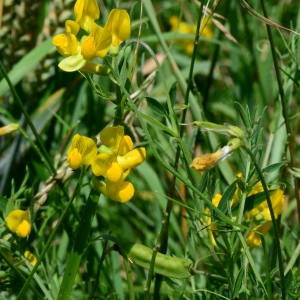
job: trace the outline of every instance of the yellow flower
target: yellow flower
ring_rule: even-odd
[[[182,34],[190,34],[195,35],[196,31],[196,26],[180,21],[180,19],[176,16],[172,16],[169,20],[169,22],[171,26],[171,31],[176,32]],[[213,34],[211,27],[212,22],[205,17],[202,23],[203,24],[201,29],[200,30],[201,36],[208,38],[212,38]],[[194,39],[190,38],[191,39],[187,38],[187,39],[180,40],[176,40],[176,42],[182,44],[180,45],[184,45],[184,47],[187,53],[191,54],[193,52],[194,46]]]
[[[261,243],[261,239],[259,235],[256,232],[250,231],[246,238],[246,244],[251,248],[258,247]],[[253,229],[255,230],[262,233],[264,236],[269,231],[272,225],[272,221],[267,221],[256,227]]]
[[[126,135],[124,137],[124,129],[121,125],[114,127],[108,127],[101,131],[100,135],[100,139],[103,144],[99,148],[99,154],[94,159],[92,163],[92,170],[95,176],[103,176],[106,181],[94,179],[91,182],[94,189],[95,189],[102,193],[111,199],[123,203],[128,201],[134,196],[134,188],[132,184],[125,180],[132,169],[142,163],[146,157],[146,152],[145,148],[141,148],[133,149],[133,143],[130,137]]]
[[[0,136],[2,136],[12,132],[18,130],[20,126],[18,125],[20,124],[14,123],[1,127],[0,128]]]
[[[212,222],[211,217],[207,216],[205,216],[205,221],[203,220],[201,221],[205,224],[204,225],[208,226],[208,233],[213,245],[215,246],[217,245],[212,231],[216,230],[218,228],[214,225],[210,225]],[[212,200],[212,204],[217,207],[218,207],[219,204],[221,200],[222,196],[221,194],[216,194],[214,198]],[[211,213],[208,207],[205,210],[205,214],[210,215]]]
[[[81,136],[77,133],[73,138],[72,142],[67,152],[67,161],[69,164],[70,168],[74,170],[78,168],[82,165],[88,166],[91,164],[97,153],[97,149],[96,144],[92,139],[87,137]]]
[[[100,10],[96,0],[77,0],[74,7],[74,13],[76,17],[76,22],[79,23],[80,27],[84,29],[85,31],[90,32],[94,22],[94,20],[99,19],[100,15]]]
[[[136,167],[144,161],[146,157],[146,152],[145,148],[139,148],[132,150],[133,146],[133,142],[129,136],[124,136],[124,127],[120,126],[105,128],[100,134],[100,139],[103,144],[99,149],[100,153],[95,158],[92,163],[92,169],[93,173],[97,176],[102,176],[106,177],[110,181],[115,182],[120,180],[123,175],[122,171]]]
[[[11,212],[10,212],[6,219],[6,222],[8,227],[11,231],[16,233],[19,236],[24,238],[28,236],[30,234],[31,230],[30,220],[29,209],[25,210],[27,211],[19,210],[18,209]]]
[[[234,138],[228,142],[228,144],[214,153],[212,153],[201,155],[195,158],[194,159],[190,165],[191,168],[193,168],[198,171],[205,171],[213,167],[218,163],[222,161],[232,154],[235,150],[241,146],[242,144],[241,140],[238,138]]]
[[[66,20],[65,25],[66,35],[62,34],[59,34],[53,37],[52,43],[56,46],[57,51],[63,56],[73,56],[78,54],[80,50],[80,44],[77,39],[76,35],[81,27],[75,22],[71,20]]]
[[[108,17],[108,19],[105,25],[105,29],[107,29],[112,35],[112,45],[110,53],[113,55],[117,55],[118,53],[118,48],[121,43],[130,37],[131,32],[130,23],[130,18],[128,14],[125,10],[113,9],[110,13]]]
[[[91,72],[102,75],[107,75],[108,71],[107,68],[102,65],[98,65],[91,61],[95,58],[103,58],[107,53],[111,44],[112,37],[109,31],[101,27],[94,23],[92,26],[91,31],[89,36],[84,36],[81,40],[81,44],[76,40],[72,39],[72,45],[75,50],[75,43],[77,46],[77,51],[72,53],[66,52],[68,57],[64,59],[60,62],[58,66],[63,70],[67,72],[72,72],[78,70],[86,71]],[[63,41],[59,38],[57,39],[53,39],[54,43],[56,40]],[[58,51],[63,47],[57,47]],[[56,41],[56,46],[58,43]],[[74,38],[74,36],[71,37]]]
[[[100,192],[112,200],[115,201],[123,203],[127,202],[133,197],[134,193],[134,187],[130,182],[126,181],[122,181],[115,182],[107,181],[106,183],[102,181],[98,181],[98,180],[94,178],[91,183],[94,189]]]
[[[28,251],[25,251],[24,256],[29,262],[31,265],[32,266],[34,267],[36,265],[37,261],[37,260],[36,256],[32,253]]]
[[[245,213],[245,215],[247,219],[249,218],[259,220],[271,220],[270,210],[269,210],[267,201],[265,200],[256,207],[249,211],[250,212]],[[270,197],[270,198],[274,212],[275,218],[277,219],[279,215],[283,213],[284,207],[284,197],[283,192],[281,189],[277,188]],[[262,192],[263,190],[261,183],[259,181],[250,192],[248,195],[249,196]]]

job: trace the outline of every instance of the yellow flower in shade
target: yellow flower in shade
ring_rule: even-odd
[[[112,35],[112,46],[110,52],[113,56],[118,54],[118,48],[121,43],[130,37],[131,32],[130,23],[130,18],[128,14],[125,10],[113,9],[110,13],[108,17],[108,19],[105,25],[105,29],[107,29]]]
[[[94,178],[91,183],[93,188],[98,191],[100,192],[112,200],[115,201],[123,203],[128,202],[133,197],[134,193],[134,187],[130,182],[121,180],[117,182],[113,182],[107,181],[106,183],[102,181],[100,181]]]
[[[271,220],[270,210],[269,210],[267,201],[265,200],[257,206],[248,212],[245,213],[245,215],[246,219],[265,220]],[[275,218],[277,219],[279,215],[283,213],[284,207],[284,198],[283,192],[281,189],[277,188],[270,197],[270,198],[274,212]],[[259,193],[263,191],[263,189],[260,182],[255,185],[255,186],[250,192],[248,195],[249,196]]]
[[[216,230],[218,228],[214,225],[210,225],[212,222],[211,217],[207,216],[205,216],[205,221],[202,220],[202,221],[206,227],[207,225],[209,229],[208,232],[208,233],[213,245],[215,246],[217,245],[212,231]],[[212,200],[212,204],[217,207],[218,207],[219,204],[221,200],[222,196],[221,194],[216,194],[214,198]],[[209,209],[208,206],[205,210],[205,214],[209,215],[211,214]]]
[[[91,164],[97,153],[97,147],[95,141],[90,138],[76,134],[73,138],[72,142],[67,152],[67,161],[69,164],[70,168],[74,170],[78,168],[82,165],[88,166]]]
[[[19,129],[20,125],[16,123],[14,123],[1,127],[0,128],[0,136],[2,136],[17,130]]]
[[[171,31],[176,32],[182,34],[190,34],[195,35],[196,31],[196,26],[180,21],[180,19],[176,16],[172,16],[169,20],[169,22],[171,26]],[[211,22],[206,16],[202,22],[202,27],[200,30],[201,36],[205,37],[206,38],[212,38],[213,34],[211,27],[212,22]],[[176,40],[176,42],[182,44],[180,45],[184,45],[185,51],[190,54],[193,52],[194,46],[194,39],[192,38],[186,38],[188,39]]]
[[[6,219],[6,222],[8,227],[11,231],[16,233],[19,236],[24,238],[28,236],[30,234],[31,230],[30,220],[29,209],[25,210],[27,211],[19,210],[18,209],[10,212]]]
[[[79,23],[80,27],[82,28],[89,33],[91,30],[94,20],[99,19],[100,15],[100,10],[96,0],[77,0],[74,7],[74,13],[76,17],[76,22]]]
[[[72,72],[78,70],[86,71],[95,73],[101,75],[108,75],[108,69],[104,66],[100,64],[95,64],[92,60],[96,58],[103,58],[107,53],[111,44],[112,38],[110,32],[94,23],[89,36],[85,36],[81,39],[81,43],[79,43],[79,47],[76,53],[70,55],[66,58],[61,61],[58,66],[63,70],[67,72]]]
[[[261,240],[260,235],[255,232],[252,231],[247,235],[246,240],[246,244],[251,248],[257,247],[261,244]],[[253,229],[263,234],[264,236],[269,231],[272,225],[272,221],[267,221],[256,227]]]
[[[24,256],[29,262],[32,265],[30,266],[35,266],[37,262],[37,260],[36,256],[32,253],[28,251],[25,251]]]

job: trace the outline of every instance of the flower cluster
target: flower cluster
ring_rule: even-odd
[[[52,42],[56,47],[58,52],[66,58],[61,61],[58,66],[63,70],[67,72],[72,72],[78,70],[85,72],[89,72],[103,75],[107,75],[109,71],[104,65],[93,62],[95,58],[103,58],[110,51],[111,55],[117,55],[119,50],[119,46],[122,42],[130,37],[131,30],[130,27],[130,18],[128,14],[125,10],[113,9],[110,13],[107,22],[103,28],[94,22],[100,17],[100,10],[96,0],[77,0],[74,7],[75,21],[69,19],[65,23],[65,28],[66,34],[59,34],[54,37]],[[78,42],[77,35],[81,28],[86,32]]]
[[[102,143],[98,150],[95,141],[92,139],[76,134],[73,139],[70,147],[67,153],[67,161],[70,167],[74,170],[83,165],[87,166],[91,165],[92,171],[97,178],[95,178],[91,181],[92,187],[105,195],[111,199],[123,203],[128,201],[134,196],[134,186],[128,181],[126,179],[131,170],[143,162],[146,157],[146,152],[145,148],[141,148],[133,149],[133,143],[130,137],[124,134],[124,127],[119,125],[120,126],[105,128],[100,134],[100,139]]]
[[[247,225],[252,227],[254,226],[253,231],[249,232],[246,238],[246,244],[251,248],[258,247],[261,243],[261,239],[259,234],[254,231],[261,232],[264,236],[269,231],[272,225],[272,221],[269,208],[266,199],[263,202],[249,211],[244,213],[243,221]],[[276,188],[270,198],[276,220],[283,211],[284,209],[284,197],[282,189]],[[213,225],[210,217],[206,216],[202,222],[207,226],[209,226],[209,235],[214,246],[217,245],[212,231],[216,231],[217,227]],[[249,197],[256,194],[263,192],[262,184],[259,181],[250,191],[247,196]],[[221,194],[216,194],[212,201],[213,205],[218,206],[221,200],[222,196]],[[238,200],[238,190],[234,196],[231,202],[232,207]],[[206,208],[205,212],[208,216],[210,213],[208,208]],[[257,226],[254,225],[258,224]]]

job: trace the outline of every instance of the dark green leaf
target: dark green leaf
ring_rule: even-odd
[[[169,93],[170,98],[173,109],[174,107],[177,95],[177,81],[175,81],[171,87]]]
[[[1,196],[0,197],[0,211],[2,211],[4,213],[6,209],[6,204],[7,206],[8,201],[5,197]]]
[[[264,192],[262,192],[250,196],[246,198],[246,200],[244,212],[249,211],[254,208],[256,207],[264,201],[266,200],[266,197]],[[269,196],[271,196],[274,192],[275,190],[268,190]]]
[[[218,206],[219,209],[225,214],[227,211],[233,198],[234,194],[236,190],[236,181],[234,181],[226,190],[223,195]]]
[[[240,290],[242,284],[244,271],[244,268],[242,267],[239,272],[236,278],[235,285],[234,283],[233,298],[235,298],[237,296]]]
[[[240,103],[236,102],[235,103],[237,108],[240,116],[246,128],[249,128],[250,127],[250,123],[248,119],[247,113],[246,112]]]
[[[160,116],[164,117],[166,116],[166,112],[164,107],[155,99],[150,97],[146,97],[147,102],[149,107],[151,108],[153,112]]]
[[[275,171],[280,168],[284,165],[285,165],[285,162],[279,162],[281,163],[277,163],[270,165],[263,169],[263,172],[270,173]]]

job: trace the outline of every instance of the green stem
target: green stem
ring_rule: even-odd
[[[272,203],[268,192],[268,188],[261,170],[258,165],[254,156],[250,149],[244,146],[243,145],[243,149],[249,154],[260,179],[266,198],[271,217],[274,230],[274,235],[275,243],[277,250],[280,278],[281,280],[282,298],[284,300],[285,298],[286,289],[285,286],[284,271],[282,257],[280,243],[278,228],[276,221],[276,219],[272,205]]]
[[[287,134],[288,145],[290,154],[291,162],[291,166],[292,168],[296,167],[295,154],[293,137],[289,121],[288,110],[284,95],[284,92],[282,84],[281,75],[278,64],[276,56],[276,52],[272,34],[270,27],[267,24],[267,31],[272,53],[273,60],[279,91],[280,96],[281,100],[282,111],[285,123],[286,130]],[[295,176],[294,178],[295,196],[297,201],[298,221],[300,224],[300,196],[298,180]],[[268,18],[267,10],[264,4],[263,0],[261,0],[261,4],[265,18],[269,19]]]
[[[13,94],[15,99],[20,107],[23,114],[24,114],[25,118],[35,137],[39,147],[40,147],[43,154],[42,158],[46,161],[46,165],[50,173],[52,173],[56,174],[56,170],[44,145],[44,143],[37,132],[33,124],[29,115],[22,102],[10,79],[7,73],[6,72],[4,67],[1,61],[0,62],[0,70],[2,74],[6,80]]]
[[[88,198],[83,216],[79,224],[78,230],[75,239],[72,251],[69,256],[66,268],[59,292],[58,299],[64,300],[65,299],[69,299],[73,286],[75,278],[78,272],[79,267],[88,239],[92,221],[96,212],[97,204],[98,204],[99,194],[92,190]]]
[[[69,209],[72,204],[73,201],[79,193],[80,191],[81,185],[85,172],[85,168],[82,168],[79,179],[74,192],[57,223],[55,227],[51,232],[51,233],[38,259],[36,264],[33,268],[28,277],[17,297],[16,300],[21,300],[23,297],[23,295],[26,291],[30,282],[34,275],[37,269],[44,257],[49,248],[52,241],[61,224]]]

